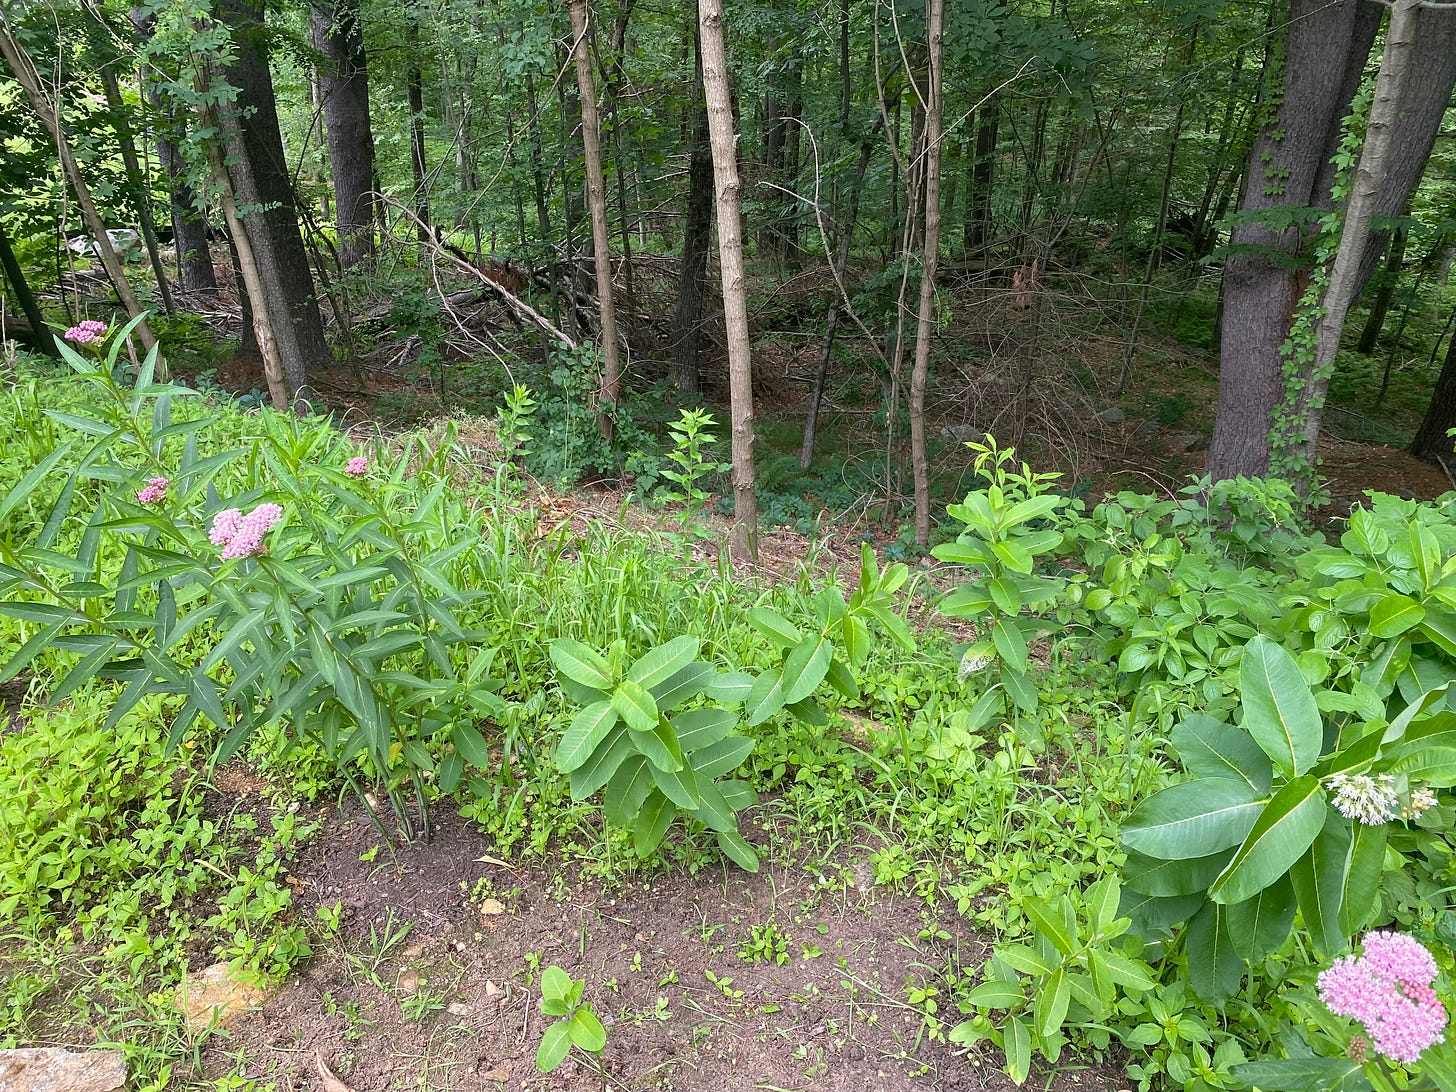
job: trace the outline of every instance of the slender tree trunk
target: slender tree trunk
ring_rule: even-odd
[[[421,223],[416,232],[422,241],[429,239],[432,220],[428,187],[428,167],[426,154],[424,125],[423,68],[419,55],[421,46],[417,18],[411,16],[407,32],[409,56],[406,78],[406,90],[410,119],[411,171],[415,212]]]
[[[326,342],[313,279],[299,227],[299,217],[278,124],[261,4],[253,0],[224,0],[218,8],[232,33],[237,56],[227,70],[225,79],[240,91],[234,108],[221,116],[234,200],[240,208],[250,210],[243,217],[251,255],[267,298],[267,317],[290,399],[308,400],[308,371],[333,361]],[[246,273],[244,247],[238,251]]]
[[[1408,236],[1406,228],[1399,228],[1392,237],[1389,245],[1385,274],[1379,285],[1368,319],[1359,337],[1356,351],[1368,355],[1373,352],[1383,329],[1392,299],[1400,277]]]
[[[1413,454],[1428,461],[1434,462],[1451,457],[1454,443],[1448,434],[1456,425],[1456,333],[1452,333],[1441,371],[1437,380],[1430,403],[1410,449]]]
[[[1315,358],[1303,395],[1304,425],[1301,453],[1305,466],[1313,465],[1328,387],[1345,321],[1360,287],[1360,274],[1370,240],[1378,198],[1386,183],[1390,154],[1396,138],[1399,107],[1414,48],[1419,0],[1394,0],[1365,140],[1345,211],[1341,236],[1323,300],[1323,314],[1318,326]]]
[[[925,423],[925,394],[928,381],[930,350],[935,322],[935,281],[940,231],[940,169],[943,110],[942,91],[944,0],[928,0],[927,27],[929,50],[929,77],[925,129],[925,225],[922,250],[920,294],[915,356],[911,378],[910,405],[911,458],[914,483],[917,541],[923,547],[928,547],[931,525],[927,441]]]
[[[991,204],[999,123],[999,95],[992,95],[980,108],[977,130],[975,152],[972,160],[966,216],[964,224],[964,248],[968,253],[977,250],[989,241],[993,222]]]
[[[723,0],[699,0],[698,10],[703,66],[703,82],[708,115],[717,202],[717,217],[730,376],[732,472],[736,517],[730,541],[730,556],[739,561],[756,559],[757,517],[753,456],[754,432],[751,350],[747,317],[740,209],[741,185],[738,174],[735,131],[723,28]]]
[[[60,357],[53,334],[46,324],[5,233],[3,221],[0,221],[0,267],[11,286],[12,293],[31,328],[33,344],[44,354],[54,358]]]
[[[73,153],[59,112],[46,93],[38,73],[15,37],[4,11],[0,9],[0,51],[27,97],[33,110],[55,141],[62,167],[75,193],[82,216],[94,240],[98,255],[129,316],[135,320],[144,312],[126,276],[123,264],[113,247]],[[144,319],[137,324],[134,330],[148,352],[156,345],[155,337]],[[158,359],[156,376],[160,380],[166,380],[166,363]]]
[[[158,248],[149,187],[143,176],[115,72],[109,64],[101,68],[100,73],[108,105],[112,113],[117,140],[128,182],[137,208],[138,224],[157,284],[164,311],[169,316],[175,314],[175,304]]]
[[[372,260],[375,246],[374,147],[370,117],[368,72],[358,0],[336,0],[315,5],[310,16],[313,46],[326,58],[319,72],[332,181],[336,199],[340,270],[345,271]]]
[[[871,145],[867,141],[862,146],[854,184],[850,192],[848,211],[840,230],[835,268],[836,286],[826,312],[824,340],[820,352],[806,416],[800,459],[800,468],[808,471],[814,458],[819,414],[829,365],[832,356],[842,302],[839,295],[839,288],[843,283],[856,222],[863,185],[871,154]]]
[[[581,134],[585,160],[589,211],[592,223],[593,250],[601,328],[602,369],[598,389],[598,424],[603,437],[610,441],[620,392],[620,364],[604,181],[599,146],[599,128],[593,78],[587,40],[589,25],[588,0],[567,0],[573,31],[573,47],[581,111]]]
[[[674,322],[676,341],[674,345],[674,381],[683,392],[693,394],[700,392],[699,354],[702,330],[703,299],[706,293],[713,199],[713,163],[706,108],[702,92],[702,56],[695,19],[694,32],[695,75],[687,212],[684,232],[683,255]]]
[[[158,159],[169,181],[170,206],[175,248],[181,285],[186,292],[210,295],[216,294],[217,286],[207,234],[206,221],[198,211],[196,195],[188,180],[187,168],[176,142],[159,126],[155,137]],[[149,99],[160,117],[161,101],[155,91],[149,91]],[[177,120],[169,108],[162,125]]]

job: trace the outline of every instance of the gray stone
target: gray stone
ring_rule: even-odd
[[[1102,424],[1114,424],[1123,422],[1126,418],[1126,413],[1121,407],[1115,406],[1111,406],[1098,411],[1095,415],[1095,419]]]
[[[123,1088],[127,1080],[127,1066],[123,1053],[118,1050],[97,1050],[74,1052],[59,1048],[20,1048],[0,1051],[0,1092],[114,1092]]]
[[[986,443],[986,432],[972,425],[950,425],[942,428],[939,434],[958,443]]]
[[[1202,450],[1207,446],[1206,440],[1198,434],[1183,432],[1174,432],[1169,437],[1169,443],[1176,451],[1187,452]]]

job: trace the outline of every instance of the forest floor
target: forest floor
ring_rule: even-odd
[[[604,887],[564,860],[520,868],[500,858],[470,824],[442,810],[431,840],[388,845],[361,806],[317,810],[318,832],[293,866],[289,880],[302,913],[339,904],[344,910],[337,938],[224,1034],[208,1039],[203,1061],[212,1077],[234,1073],[281,1090],[341,1092],[322,1078],[319,1061],[352,1092],[463,1092],[482,1088],[728,1091],[741,1089],[894,1092],[904,1089],[989,1090],[1012,1088],[994,1047],[967,1050],[945,1043],[944,1031],[961,1017],[928,999],[912,1005],[907,988],[941,983],[947,966],[975,967],[986,955],[985,944],[951,908],[933,913],[922,899],[875,885],[867,846],[775,859],[769,846],[794,847],[794,832],[762,820],[744,832],[769,856],[757,875],[726,866]],[[582,979],[608,1034],[600,1072],[576,1054],[550,1076],[538,1073],[534,1056],[545,1025],[536,981],[549,964]],[[1032,1076],[1036,1087],[1057,1091],[1122,1089],[1121,1074],[1067,1059]]]

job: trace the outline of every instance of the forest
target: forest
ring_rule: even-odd
[[[1456,0],[408,0],[3,0],[0,30],[0,1088],[294,1090],[524,1088],[1225,1089],[1455,1092],[1456,694]]]

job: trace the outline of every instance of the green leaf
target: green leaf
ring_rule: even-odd
[[[860,697],[860,689],[857,681],[852,671],[837,658],[831,658],[825,677],[827,682],[844,698],[850,701],[857,701]]]
[[[648,689],[657,705],[659,712],[669,712],[701,693],[713,678],[715,673],[709,664],[696,661],[683,667],[665,681]]]
[[[600,746],[596,747],[582,765],[570,772],[570,793],[573,800],[584,800],[607,783],[624,760],[634,752],[630,733],[625,724],[618,721],[610,729]]]
[[[1189,922],[1186,934],[1186,949],[1190,981],[1196,993],[1205,1000],[1217,1003],[1227,1000],[1237,989],[1243,974],[1243,963],[1233,945],[1228,926],[1226,906],[1209,901]]]
[[[597,1017],[589,1008],[580,1007],[573,1015],[568,1025],[568,1030],[572,1043],[581,1049],[593,1053],[598,1053],[604,1048],[606,1041],[605,1030]]]
[[[1391,593],[1377,601],[1371,608],[1368,630],[1371,635],[1381,639],[1392,638],[1408,631],[1424,621],[1426,610],[1421,604],[1407,596]]]
[[[570,774],[587,762],[607,735],[618,722],[618,713],[609,701],[598,701],[580,711],[563,736],[556,749],[555,762],[559,770]]]
[[[491,768],[491,759],[487,743],[482,734],[473,725],[461,722],[455,725],[451,733],[451,740],[462,759],[479,768],[487,769]]]
[[[537,1052],[536,1063],[539,1071],[544,1074],[549,1074],[559,1067],[569,1053],[571,1045],[566,1021],[557,1021],[546,1028]]]
[[[1356,823],[1353,827],[1349,863],[1343,878],[1343,887],[1338,916],[1339,930],[1343,937],[1354,936],[1366,927],[1380,905],[1380,882],[1383,871],[1389,829],[1388,825],[1370,826]]]
[[[747,841],[739,833],[719,831],[715,836],[721,851],[748,873],[756,873],[759,869],[759,858]]]
[[[780,672],[773,670],[765,670],[757,679],[745,702],[745,715],[749,727],[762,723],[782,708],[784,703]]]
[[[747,737],[731,735],[691,753],[690,759],[694,772],[697,776],[711,780],[724,775],[738,768],[752,752],[755,740]]]
[[[1268,803],[1229,865],[1209,889],[1209,895],[1216,902],[1224,904],[1238,903],[1250,898],[1285,874],[1313,843],[1324,826],[1328,811],[1319,778],[1306,773],[1284,785]]]
[[[1265,1092],[1308,1092],[1315,1089],[1331,1089],[1340,1087],[1347,1077],[1361,1072],[1361,1065],[1350,1058],[1333,1058],[1311,1055],[1303,1058],[1254,1061],[1233,1066],[1229,1074],[1245,1085],[1261,1089]]]
[[[1041,985],[1034,1000],[1033,1011],[1034,1029],[1041,1040],[1048,1040],[1060,1030],[1065,1019],[1071,996],[1071,992],[1065,968],[1059,966]]]
[[[1171,859],[1185,859],[1203,857],[1240,844],[1252,828],[1266,801],[1246,781],[1221,778],[1202,778],[1170,786],[1144,800],[1123,823],[1122,838],[1125,845],[1149,856]]]
[[[791,705],[809,697],[824,679],[828,669],[833,649],[831,642],[821,636],[810,635],[791,650],[784,663],[780,682],[784,704]]]
[[[1160,898],[1181,896],[1205,892],[1231,860],[1234,850],[1230,848],[1204,857],[1183,859],[1163,859],[1151,857],[1129,850],[1123,872],[1123,882],[1135,891]]]
[[[1289,871],[1305,928],[1316,952],[1324,959],[1342,950],[1349,935],[1340,926],[1342,903],[1350,870],[1353,836],[1350,822],[1326,806],[1326,818],[1319,836]],[[1378,882],[1373,888],[1361,893],[1368,901],[1372,890],[1378,893]]]
[[[706,685],[705,692],[710,699],[731,703],[742,702],[749,698],[755,684],[755,677],[743,672],[716,674]]]
[[[1240,668],[1240,686],[1244,712],[1242,727],[1251,735],[1279,770],[1290,776],[1302,774],[1318,760],[1323,743],[1323,722],[1312,694],[1294,659],[1283,647],[1261,636],[1253,638],[1244,648]]]
[[[631,730],[631,740],[634,747],[659,769],[668,772],[675,772],[684,768],[686,764],[679,744],[670,724],[663,718],[659,718],[650,731]]]
[[[27,499],[39,484],[69,452],[76,442],[71,439],[49,453],[20,479],[0,501],[0,523],[13,510]]]
[[[655,701],[647,690],[634,680],[626,679],[621,682],[611,694],[611,706],[626,724],[636,732],[652,732],[657,728],[660,717]]]
[[[1126,885],[1122,891],[1118,910],[1119,916],[1128,918],[1131,922],[1130,931],[1137,934],[1147,936],[1181,923],[1185,922],[1205,904],[1207,898],[1202,892],[1187,896],[1167,897],[1155,897],[1138,892]]]
[[[677,714],[669,719],[683,753],[690,753],[723,739],[731,733],[738,719],[731,711],[717,708],[699,708]]]
[[[649,690],[668,681],[679,671],[691,663],[696,656],[701,642],[697,637],[685,635],[673,639],[649,651],[634,662],[628,670],[626,678]]]
[[[1243,779],[1260,795],[1268,794],[1272,785],[1272,762],[1248,733],[1241,729],[1203,714],[1194,714],[1184,718],[1173,730],[1170,741],[1182,764],[1188,772],[1198,777]]]
[[[654,764],[650,764],[652,776],[658,790],[679,807],[689,811],[695,810],[701,806],[701,797],[699,793],[697,776],[690,767],[675,771],[665,770]]]
[[[1019,983],[1002,979],[992,979],[980,983],[966,994],[962,1000],[963,1004],[970,1007],[996,1010],[1015,1008],[1026,1002],[1025,994]]]
[[[1029,898],[1024,901],[1022,907],[1037,928],[1039,934],[1049,940],[1056,949],[1064,955],[1070,955],[1078,948],[1078,941],[1071,926],[1066,922],[1066,905],[1065,896],[1054,900]]]
[[[639,858],[646,858],[659,846],[676,814],[676,806],[660,793],[655,791],[650,794],[639,812],[633,828],[634,849]]]
[[[654,786],[653,772],[645,756],[637,753],[626,757],[606,785],[603,803],[604,813],[608,823],[625,828],[635,819],[642,804]]]
[[[1054,965],[1035,948],[1021,944],[1003,944],[995,947],[995,956],[1018,972],[1037,978],[1043,978],[1051,973]]]
[[[612,688],[612,675],[610,666],[598,653],[582,643],[569,638],[560,638],[551,642],[549,649],[550,658],[557,669],[562,675],[581,685],[597,690],[606,691]]]
[[[1020,625],[1011,619],[1003,618],[997,620],[992,630],[992,637],[996,650],[1004,663],[1019,674],[1025,674],[1028,668],[1028,657],[1027,640]]]
[[[1029,1032],[1024,1022],[1018,1017],[1013,1016],[1007,1019],[1003,1034],[1007,1074],[1018,1086],[1024,1083],[1029,1075],[1031,1060],[1031,1042]]]
[[[1290,934],[1296,905],[1294,889],[1287,877],[1281,877],[1246,901],[1228,906],[1229,931],[1239,955],[1246,961],[1261,960],[1277,951]]]
[[[766,636],[782,649],[791,649],[804,639],[801,631],[781,615],[767,608],[755,607],[748,612],[746,619],[751,626]]]

